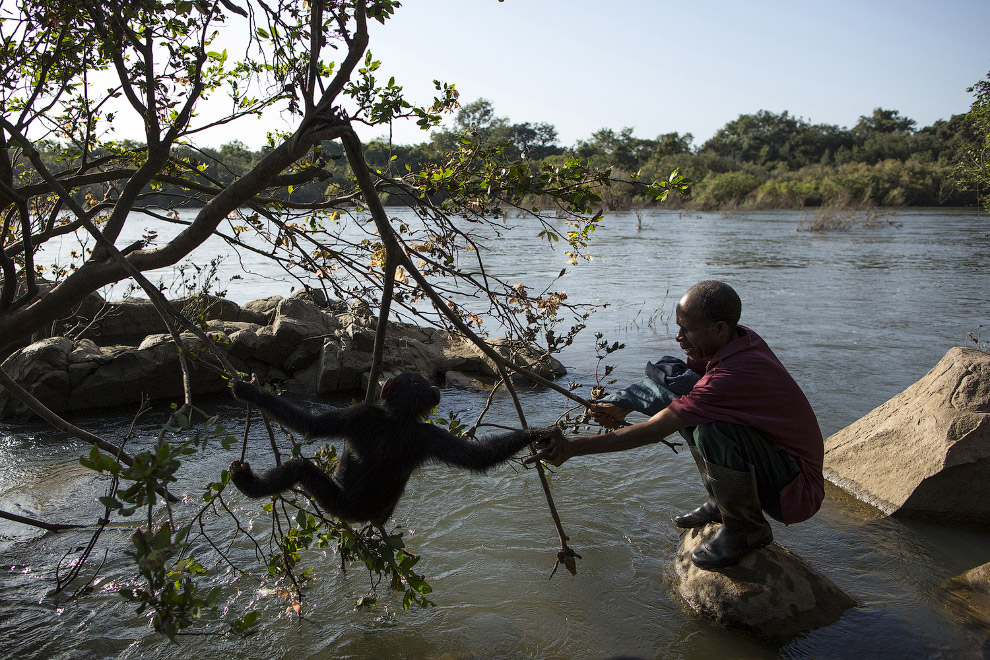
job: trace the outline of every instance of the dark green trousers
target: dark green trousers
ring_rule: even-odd
[[[781,520],[780,491],[800,473],[800,467],[783,452],[775,448],[754,428],[727,422],[712,422],[684,428],[680,432],[687,442],[697,450],[707,462],[736,471],[747,472],[750,465],[754,469],[761,506],[766,513],[777,520]]]

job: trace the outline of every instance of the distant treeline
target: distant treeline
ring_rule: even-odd
[[[850,128],[810,123],[785,111],[779,114],[764,110],[740,116],[723,127],[702,145],[695,147],[692,134],[666,133],[652,139],[634,137],[631,127],[616,131],[604,128],[569,148],[560,146],[555,126],[545,123],[514,123],[496,116],[491,103],[483,99],[461,107],[451,128],[432,132],[428,141],[413,145],[399,145],[376,139],[365,144],[369,164],[387,174],[401,175],[442,161],[467,132],[477,144],[505,143],[505,159],[525,158],[533,167],[577,157],[596,167],[611,167],[615,178],[646,183],[667,178],[675,167],[692,182],[691,192],[684,198],[668,198],[667,205],[697,208],[788,208],[825,205],[860,206],[976,206],[976,193],[955,186],[953,173],[967,145],[976,140],[963,113],[919,129],[914,120],[901,116],[898,111],[878,108]],[[186,154],[208,178],[226,183],[250,168],[261,156],[235,141],[215,150],[202,150]],[[321,164],[330,176],[288,189],[289,199],[311,203],[328,195],[334,182],[350,177],[338,143],[324,144]],[[611,209],[646,206],[655,203],[643,194],[643,186],[616,184],[601,190],[604,205]]]

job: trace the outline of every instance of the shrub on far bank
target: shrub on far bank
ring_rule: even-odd
[[[694,183],[685,205],[692,208],[707,209],[727,207],[761,209],[814,207],[831,204],[861,206],[898,207],[909,206],[974,206],[977,201],[974,193],[958,189],[951,181],[952,165],[888,159],[874,164],[850,163],[839,165],[811,165],[792,172],[783,167],[770,172],[751,169],[696,175],[690,169],[682,170]]]
[[[703,208],[736,207],[744,204],[763,182],[759,176],[748,172],[740,171],[731,171],[711,175],[696,183],[692,188],[691,205]]]

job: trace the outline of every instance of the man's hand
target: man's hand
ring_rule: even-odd
[[[571,436],[556,435],[548,438],[542,438],[533,443],[538,453],[526,458],[523,462],[527,464],[542,460],[556,466],[561,465],[571,457],[623,451],[662,441],[672,447],[676,446],[662,439],[688,425],[676,413],[667,408],[647,420],[599,435]],[[613,404],[596,404],[596,406],[608,406],[602,411],[603,419],[622,419],[629,411]]]
[[[624,422],[625,417],[633,410],[608,402],[592,403],[588,410],[591,414],[595,422],[607,429],[613,429],[618,427]]]
[[[538,440],[532,444],[537,450],[536,454],[524,458],[523,463],[525,465],[533,464],[538,461],[545,461],[555,466],[561,466],[567,459],[576,455],[573,450],[572,444],[572,440],[564,436],[559,430],[555,433],[547,437]]]

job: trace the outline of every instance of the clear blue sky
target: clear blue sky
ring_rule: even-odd
[[[648,138],[667,132],[693,133],[698,145],[735,117],[763,109],[790,113],[813,122],[850,126],[877,107],[897,110],[924,126],[967,110],[973,98],[965,89],[990,72],[990,0],[944,0],[938,3],[909,0],[754,1],[704,0],[676,3],[660,0],[407,0],[385,27],[375,26],[370,47],[386,75],[394,75],[416,101],[430,101],[433,77],[457,84],[463,103],[483,97],[492,101],[497,114],[516,122],[547,122],[555,125],[564,146],[588,137],[599,128],[633,127],[636,136]],[[393,139],[399,143],[421,142],[425,135],[411,127],[396,127]]]
[[[433,79],[455,83],[464,103],[487,97],[498,115],[514,122],[548,122],[557,128],[561,145],[570,146],[601,128],[633,127],[635,136],[648,139],[667,132],[692,133],[698,146],[733,118],[765,109],[777,113],[785,111],[812,122],[850,127],[876,107],[897,110],[921,127],[968,110],[973,97],[965,90],[990,72],[990,0],[812,0],[699,0],[677,3],[661,0],[406,0],[384,27],[373,21],[370,50],[383,64],[379,75],[383,82],[392,74],[414,102],[428,105],[434,96]],[[258,120],[249,118],[201,136],[200,144],[216,147],[236,139],[255,149],[263,145],[266,132],[282,122],[277,112]],[[393,141],[402,144],[423,142],[428,136],[410,122],[393,128]],[[122,137],[140,138],[140,128],[121,118],[116,126]],[[363,130],[364,138],[388,135],[385,129]]]

